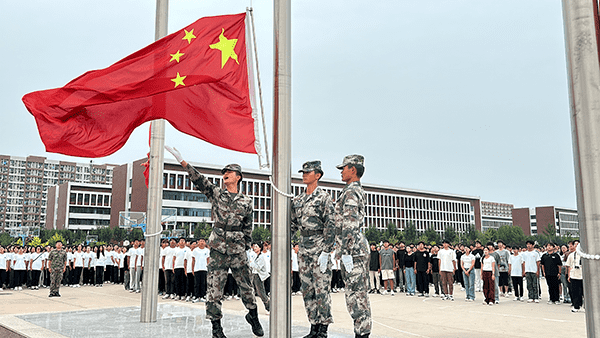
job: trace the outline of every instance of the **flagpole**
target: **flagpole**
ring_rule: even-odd
[[[567,64],[569,79],[572,138],[580,235],[583,251],[595,255],[600,254],[600,175],[600,107],[597,102],[600,98],[600,70],[597,23],[598,9],[596,0],[563,0],[563,10]],[[583,281],[585,300],[586,329],[588,337],[600,337],[600,270],[600,261],[583,259]]]
[[[140,322],[146,323],[151,322],[156,322],[157,318],[158,294],[158,282],[160,243],[160,238],[158,235],[162,229],[160,224],[162,209],[162,192],[165,133],[165,123],[163,119],[152,121],[149,166],[150,167],[148,190],[147,219],[146,234],[150,234],[145,239],[146,241],[144,259],[143,287],[141,293],[141,303]],[[156,0],[155,41],[167,35],[168,27],[168,0]]]
[[[291,184],[291,27],[291,0],[274,0],[274,96],[273,163],[273,183],[282,191],[290,194]],[[291,262],[290,211],[290,202],[288,198],[278,193],[274,193],[272,233],[272,268],[270,326],[270,338],[291,337],[291,301],[290,286]]]

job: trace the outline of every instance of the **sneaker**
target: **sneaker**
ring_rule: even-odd
[[[340,290],[340,292],[345,292],[345,289],[342,287]]]
[[[140,293],[142,291],[139,289],[135,291],[137,292],[135,293]]]
[[[579,312],[579,309],[571,308],[571,312],[576,313],[574,312]]]
[[[561,302],[559,301],[557,301],[553,304],[557,305],[561,305]]]
[[[190,302],[195,303],[199,302],[199,298],[193,298],[195,299],[191,299],[193,300]]]
[[[541,301],[539,299],[535,299],[534,301],[535,303],[539,303]]]
[[[162,299],[167,299],[171,296],[168,294],[167,294],[163,296]]]
[[[189,302],[191,299],[188,295],[185,299],[186,302]]]
[[[395,295],[393,290],[390,291],[391,296],[394,296]]]
[[[431,296],[435,297],[439,297],[439,294],[435,293]]]
[[[496,299],[495,304],[499,304],[499,301],[497,300]]]
[[[465,288],[463,287],[461,287],[461,291],[465,291]]]
[[[487,305],[489,304],[485,301],[483,301],[483,305]]]
[[[227,300],[231,300],[233,297],[234,296],[229,296],[228,295]]]
[[[489,306],[493,306],[494,303],[493,302],[489,302],[488,304]]]
[[[528,299],[527,301],[528,303],[532,303],[535,301],[532,299]]]
[[[20,290],[18,291],[22,291],[22,287],[17,288]]]
[[[206,299],[204,298],[200,298],[200,302],[206,302]]]
[[[448,299],[446,295],[442,295],[442,296],[439,298],[443,301]]]
[[[234,299],[236,300],[240,300],[240,297],[238,295],[234,295]]]
[[[466,301],[472,302],[475,300],[470,298]]]
[[[385,290],[381,292],[381,295],[387,295],[388,294],[387,290]]]
[[[425,293],[425,297],[428,298],[429,297],[429,293]]]
[[[552,305],[555,303],[551,301],[548,301],[547,304]]]
[[[519,299],[519,297],[516,297],[512,300],[514,301],[518,301]]]
[[[520,297],[519,299],[521,302],[525,301],[524,297]]]
[[[453,296],[451,296],[448,298],[452,301],[454,301],[454,300]]]
[[[176,299],[176,295],[175,294],[171,294],[171,297],[170,298],[174,300]]]
[[[424,293],[420,293],[419,292],[418,297],[424,297]]]

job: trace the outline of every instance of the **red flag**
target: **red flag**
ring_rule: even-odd
[[[161,118],[166,119],[178,130],[221,147],[247,153],[255,153],[254,121],[249,98],[245,34],[245,13],[241,14],[202,18],[181,30],[169,35],[134,53],[105,69],[90,71],[73,80],[61,88],[28,93],[23,98],[26,107],[35,118],[41,138],[48,152],[84,157],[102,157],[112,154],[123,146],[134,129],[145,122]]]

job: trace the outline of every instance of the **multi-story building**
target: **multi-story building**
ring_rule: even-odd
[[[515,206],[511,204],[481,201],[482,219],[482,224],[481,231],[484,232],[489,229],[497,229],[505,225],[513,226],[512,217],[512,211]]]
[[[112,186],[104,184],[81,183],[73,182],[66,182],[49,188],[48,193],[47,216],[45,225],[47,229],[93,230],[99,227],[110,225],[110,219]]]
[[[412,223],[420,234],[430,227],[442,234],[449,225],[459,232],[465,232],[471,225],[481,230],[480,198],[476,197],[400,188],[362,183],[366,193],[367,205],[365,227],[373,226],[383,231],[391,223],[401,230]],[[191,230],[199,222],[212,223],[211,212],[211,205],[204,195],[195,190],[189,179],[187,172],[177,163],[167,159],[164,165],[163,194],[163,208],[177,208],[177,227],[189,226]],[[147,160],[143,159],[131,163],[116,167],[114,171],[112,197],[111,226],[116,227],[119,223],[119,212],[125,211],[145,212],[147,207],[147,189],[143,175],[144,167],[140,165]],[[253,221],[255,226],[270,227],[272,222],[272,191],[268,172],[250,169],[244,171],[240,191],[252,198],[254,209]],[[221,166],[193,163],[196,168],[215,184],[221,185]],[[344,182],[326,179],[322,179],[320,185],[336,200],[344,186]],[[304,188],[300,177],[295,175],[292,179],[292,189],[294,194],[299,194]]]
[[[513,210],[513,222],[516,226],[520,226],[526,235],[546,234],[548,227],[555,229],[555,235],[578,237],[579,235],[578,213],[576,209],[551,206],[544,206],[532,208],[517,208]]]
[[[0,155],[0,228],[5,228],[19,226],[29,226],[44,227],[46,222],[47,209],[47,192],[50,187],[67,182],[83,182],[95,184],[112,184],[112,170],[114,165],[105,164],[97,165],[90,162],[86,164],[73,162],[49,160],[44,157],[34,156],[23,157]]]

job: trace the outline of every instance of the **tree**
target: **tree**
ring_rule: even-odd
[[[455,230],[452,226],[448,225],[449,226],[446,226],[444,233],[444,240],[446,240],[453,244],[457,238],[457,234]]]
[[[408,225],[404,228],[403,235],[404,238],[407,243],[413,243],[416,241],[417,237],[417,231],[415,226],[413,222],[409,221]]]
[[[480,231],[476,229],[474,225],[470,225],[467,230],[465,234],[465,239],[466,239],[468,243],[474,243],[475,241],[480,240],[481,242],[482,235]]]
[[[493,228],[488,228],[483,234],[483,243],[481,243],[485,246],[488,242],[494,242],[498,240],[497,231],[497,230]]]
[[[374,226],[370,226],[364,233],[366,238],[369,243],[373,243],[378,244],[382,239],[382,233]]]
[[[505,225],[498,228],[496,235],[498,240],[503,240],[507,245],[514,246],[523,246],[525,243],[525,236],[522,229],[517,226]]]
[[[385,235],[384,233],[385,238],[389,240],[390,238],[395,237],[397,236],[398,232],[396,224],[392,222],[389,222],[385,231]]]
[[[207,240],[209,237],[212,231],[212,227],[208,224],[205,222],[199,222],[194,229],[194,231],[193,236],[195,240],[202,239],[200,238]]]
[[[254,230],[252,232],[252,241],[254,242],[258,242],[271,241],[271,234],[270,230],[264,227],[258,226],[256,226]]]
[[[421,239],[425,242],[430,244],[433,245],[440,243],[440,237],[436,230],[430,225],[425,231],[423,234]]]

